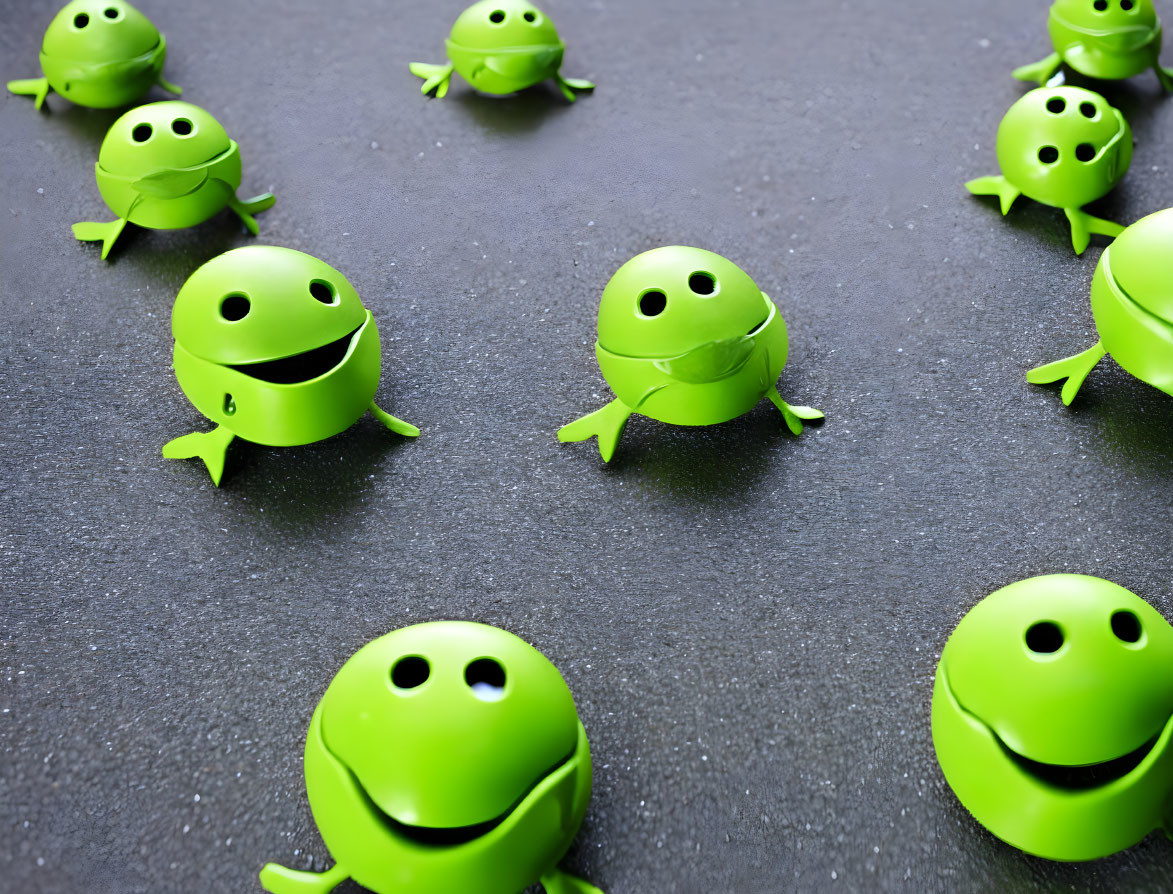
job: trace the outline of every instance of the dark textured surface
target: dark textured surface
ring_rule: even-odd
[[[383,404],[425,431],[408,444],[368,420],[318,446],[281,450],[236,444],[220,491],[195,462],[163,461],[158,449],[169,437],[205,427],[170,374],[169,304],[188,273],[220,251],[251,242],[227,213],[191,231],[129,233],[108,265],[68,232],[73,221],[105,218],[91,166],[112,114],[9,96],[0,103],[0,439],[3,539],[0,543],[0,889],[16,892],[252,892],[262,862],[327,865],[304,795],[300,754],[311,709],[336,669],[362,643],[398,625],[449,616],[500,624],[536,644],[572,685],[596,755],[595,799],[568,864],[613,894],[793,890],[1170,890],[1173,849],[1157,835],[1118,857],[1078,867],[1027,859],[978,828],[943,784],[931,750],[928,709],[934,661],[955,621],[986,592],[1030,574],[1070,570],[1109,576],[1169,612],[1173,401],[1106,361],[1067,411],[1054,391],[1024,384],[1027,367],[1081,350],[1095,339],[1085,291],[1102,242],[1076,260],[1061,214],[1025,201],[1003,222],[992,203],[965,196],[961,181],[995,170],[991,141],[1000,115],[1023,90],[1008,71],[1045,54],[1045,3],[998,3],[550,0],[568,47],[565,74],[595,79],[600,89],[568,108],[549,86],[507,100],[474,96],[460,80],[443,102],[422,99],[408,60],[440,61],[443,36],[463,2],[143,2],[172,43],[166,74],[223,122],[244,151],[244,196],[272,187],[279,203],[261,217],[262,241],[307,250],[343,270],[375,314],[384,336]],[[553,431],[608,399],[591,351],[597,295],[614,270],[637,251],[672,242],[706,246],[739,262],[776,300],[792,331],[782,394],[825,410],[828,423],[792,439],[768,404],[730,424],[693,431],[635,419],[609,468],[590,444],[558,446]],[[1106,91],[1135,124],[1135,165],[1122,187],[1091,210],[1128,221],[1172,203],[1173,109],[1149,74]],[[56,3],[0,0],[3,76],[33,76],[40,34]]]

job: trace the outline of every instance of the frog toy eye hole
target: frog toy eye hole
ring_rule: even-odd
[[[172,132],[178,136],[184,137],[192,135],[194,131],[194,125],[189,119],[183,118],[177,118],[172,121],[171,126]]]
[[[1133,612],[1126,610],[1118,610],[1112,614],[1110,621],[1112,632],[1117,638],[1126,643],[1133,644],[1138,642],[1141,638],[1143,630],[1140,621]]]
[[[398,689],[407,690],[417,688],[427,681],[430,675],[430,666],[427,660],[420,656],[407,656],[398,660],[392,668],[391,673],[391,682]]]
[[[153,136],[153,127],[148,123],[142,123],[135,126],[131,133],[132,141],[139,143],[145,143]]]
[[[1078,160],[1086,163],[1091,161],[1095,158],[1096,154],[1095,148],[1089,143],[1081,143],[1076,147],[1075,154]]]
[[[1046,106],[1045,105],[1047,111],[1053,114],[1060,114],[1064,112],[1066,108],[1066,101],[1061,97],[1053,97],[1047,101]]]
[[[523,19],[530,24],[534,24],[537,20],[537,16],[535,12],[530,10],[523,13]]]
[[[115,6],[110,6],[103,11],[103,15],[107,20],[114,21],[120,18],[121,14],[121,10]]]
[[[1098,113],[1095,104],[1091,102],[1085,101],[1080,104],[1080,112],[1085,118],[1092,119],[1096,118]]]
[[[465,668],[465,681],[476,697],[484,701],[497,701],[504,697],[506,678],[505,670],[499,662],[490,658],[481,658],[473,661]]]
[[[1097,12],[1104,12],[1108,9],[1109,5],[1108,0],[1094,0],[1093,7]]]
[[[666,309],[667,301],[667,297],[663,291],[656,289],[651,289],[640,295],[638,302],[638,313],[644,317],[650,318],[658,316]]]
[[[1030,626],[1025,634],[1025,643],[1030,651],[1039,654],[1048,654],[1056,652],[1061,648],[1064,642],[1063,630],[1056,623],[1049,621],[1040,621]]]
[[[1059,152],[1057,148],[1053,146],[1043,146],[1038,151],[1038,157],[1039,161],[1046,165],[1054,164],[1059,158]]]
[[[717,292],[717,283],[714,277],[709,273],[702,271],[697,271],[690,275],[688,282],[690,290],[699,295],[710,296]]]
[[[1134,3],[1130,0],[1121,0],[1120,6],[1122,10],[1126,11],[1130,11],[1134,9]]]
[[[222,299],[219,310],[220,316],[228,322],[234,322],[244,319],[250,311],[251,303],[247,296],[240,293],[232,293]]]
[[[506,18],[506,13],[502,10],[498,9],[493,11],[489,14],[489,21],[494,24],[503,24]]]
[[[339,297],[337,292],[333,285],[324,280],[317,279],[312,281],[309,286],[309,291],[312,297],[323,304],[332,306],[339,304]]]
[[[83,29],[87,27],[90,21],[88,14],[84,13],[78,13],[73,20],[73,24],[76,29]]]

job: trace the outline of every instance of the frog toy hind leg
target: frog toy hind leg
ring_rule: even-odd
[[[6,86],[11,93],[18,95],[25,95],[34,97],[35,109],[40,110],[43,106],[51,89],[47,77],[30,79],[21,79],[9,81]]]
[[[434,90],[436,98],[442,98],[447,94],[450,84],[451,77],[454,71],[454,65],[450,62],[444,65],[440,65],[418,62],[413,62],[409,67],[412,74],[425,80],[420,92],[427,95]]]
[[[1079,354],[1032,369],[1026,375],[1027,382],[1034,384],[1048,384],[1065,380],[1061,393],[1062,402],[1068,406],[1072,403],[1086,378],[1107,353],[1101,341],[1097,342],[1094,346]]]
[[[1039,87],[1047,85],[1060,70],[1062,63],[1062,59],[1059,53],[1055,52],[1038,62],[1016,68],[1011,75],[1021,81],[1037,83]]]

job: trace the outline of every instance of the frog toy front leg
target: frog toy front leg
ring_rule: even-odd
[[[255,219],[254,215],[262,212],[272,207],[275,203],[275,196],[271,193],[264,193],[249,199],[241,200],[234,195],[229,198],[228,204],[232,211],[238,215],[244,225],[251,235],[255,236],[259,234],[259,227]]]
[[[1078,208],[1065,208],[1064,211],[1071,225],[1072,244],[1077,255],[1081,255],[1086,249],[1090,243],[1091,234],[1098,234],[1113,238],[1119,235],[1125,229],[1122,225],[1091,215]]]
[[[603,894],[602,890],[583,880],[555,868],[541,877],[540,882],[547,894]]]
[[[11,80],[7,84],[7,89],[14,94],[21,95],[33,96],[36,110],[41,109],[50,91],[50,85],[47,78],[42,78]]]
[[[1020,190],[1012,184],[1002,175],[976,178],[965,183],[965,187],[971,194],[980,196],[989,195],[994,195],[999,198],[1001,211],[1004,216],[1008,214],[1017,198],[1022,194]]]
[[[349,874],[338,864],[322,874],[292,870],[278,864],[268,863],[260,871],[260,882],[265,891],[275,894],[327,894],[337,886],[349,878]]]
[[[101,259],[107,258],[113,246],[128,222],[126,218],[120,218],[115,221],[107,223],[93,222],[80,222],[72,225],[72,232],[79,241],[98,241],[102,242]]]
[[[409,65],[412,74],[425,80],[420,90],[425,96],[434,90],[436,98],[443,98],[448,91],[452,74],[455,66],[450,62],[445,65],[438,65],[426,63],[416,62]]]
[[[392,415],[383,410],[372,401],[369,406],[370,413],[391,431],[406,437],[416,438],[421,434],[419,428]]]
[[[1013,71],[1013,77],[1021,81],[1034,82],[1041,86],[1045,86],[1060,69],[1063,60],[1056,51],[1038,62],[1020,67]]]
[[[617,398],[604,407],[572,422],[561,428],[556,435],[561,443],[587,441],[590,437],[597,436],[599,451],[604,462],[609,462],[614,453],[620,438],[633,411],[621,399]]]
[[[812,407],[790,405],[783,400],[775,385],[767,392],[767,396],[781,413],[788,428],[793,435],[800,435],[803,430],[803,420],[813,421],[825,419],[824,413]]]
[[[162,455],[169,459],[182,459],[199,458],[204,462],[215,487],[219,486],[223,473],[228,448],[235,436],[234,432],[221,425],[210,432],[196,432],[172,440],[162,447]]]
[[[1101,341],[1097,342],[1094,346],[1079,354],[1032,369],[1026,375],[1026,380],[1032,384],[1047,384],[1067,379],[1061,391],[1061,397],[1064,404],[1070,406],[1086,378],[1107,353]]]
[[[588,80],[567,78],[561,75],[560,72],[555,72],[553,77],[566,100],[572,103],[577,99],[577,92],[590,91],[594,89],[595,85]]]

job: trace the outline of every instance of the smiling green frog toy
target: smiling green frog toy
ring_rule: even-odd
[[[1030,854],[1058,861],[1089,861],[1128,848],[1157,828],[1173,829],[1173,629],[1153,607],[1120,585],[1085,575],[1059,574],[1018,581],[986,597],[962,619],[944,647],[937,670],[932,702],[932,738],[944,777],[967,810],[997,837]]]
[[[260,873],[262,886],[272,894],[324,894],[348,878],[378,894],[515,894],[539,882],[548,894],[602,894],[600,890],[556,867],[575,837],[590,799],[592,770],[589,746],[569,689],[554,665],[534,648],[512,634],[487,625],[442,620],[403,628],[368,643],[346,662],[326,690],[311,719],[304,755],[306,788],[313,817],[336,865],[320,875],[268,863]]]
[[[577,91],[593,90],[594,86],[590,81],[566,78],[559,73],[565,48],[551,19],[543,12],[525,0],[481,0],[464,11],[457,19],[446,42],[448,61],[444,66],[417,62],[410,65],[411,72],[425,81],[420,91],[426,95],[434,90],[437,99],[446,95],[453,71],[459,72],[477,91],[499,95],[513,93],[552,78],[569,102],[575,102]]]

